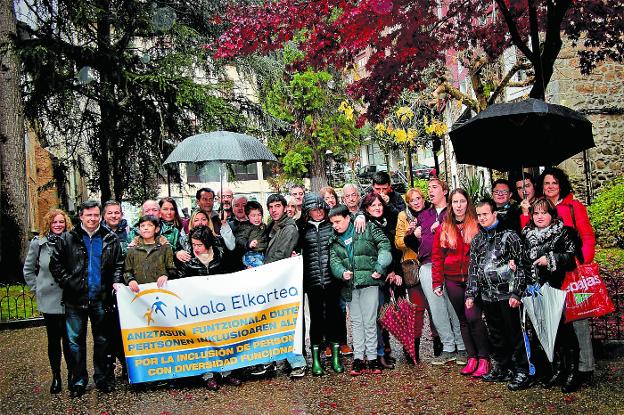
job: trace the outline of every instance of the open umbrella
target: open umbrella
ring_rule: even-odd
[[[559,290],[552,287],[547,283],[543,285],[534,284],[526,288],[526,295],[522,299],[522,303],[532,323],[537,336],[544,350],[549,361],[553,361],[556,336],[563,312],[566,294],[565,291]]]
[[[569,108],[530,98],[524,101],[494,104],[459,126],[449,132],[458,163],[476,165],[503,171],[519,168],[556,165],[575,154],[595,146],[593,138],[591,122],[583,115]]]
[[[165,161],[164,165],[176,163],[220,163],[220,173],[221,191],[223,187],[223,177],[221,165],[225,163],[232,164],[247,164],[260,161],[278,161],[267,147],[258,139],[248,135],[225,131],[216,131],[212,132],[199,134],[187,138],[177,145]]]

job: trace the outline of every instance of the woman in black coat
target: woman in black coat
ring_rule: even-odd
[[[527,260],[525,264],[525,274],[531,277],[533,283],[543,285],[547,283],[554,288],[561,289],[566,272],[574,270],[580,249],[580,240],[575,230],[564,225],[557,213],[556,208],[548,198],[540,197],[534,201],[530,208],[531,220],[522,233]],[[581,386],[578,380],[578,368],[579,346],[572,324],[565,324],[563,316],[558,329],[555,345],[555,357],[552,370],[552,376],[544,380],[543,386],[547,388],[557,385],[562,385],[562,392],[573,392]]]

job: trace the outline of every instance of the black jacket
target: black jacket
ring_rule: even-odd
[[[560,289],[566,272],[576,269],[576,259],[580,246],[580,240],[575,230],[570,227],[564,226],[560,220],[556,219],[549,227],[540,232],[532,225],[525,227],[522,233],[524,247],[526,252],[525,271],[529,282],[543,284],[547,282],[554,288]],[[545,256],[548,260],[548,266],[534,266],[533,264],[540,256]]]
[[[178,271],[178,277],[181,278],[219,274],[222,274],[222,268],[221,253],[220,249],[213,249],[214,255],[212,261],[206,266],[195,256],[189,261],[179,266]]]
[[[57,240],[50,261],[50,270],[55,280],[63,290],[63,303],[77,307],[87,307],[89,302],[88,293],[88,253],[82,237],[87,233],[79,226],[68,232],[64,232]],[[96,232],[102,237],[101,284],[98,301],[99,299],[107,306],[112,304],[113,283],[122,283],[124,262],[121,246],[116,235],[100,225]]]
[[[315,224],[308,222],[302,232],[300,240],[304,264],[304,288],[319,288],[335,282],[331,275],[329,267],[329,241],[333,233],[332,225],[329,221],[325,220],[318,224],[318,228]]]

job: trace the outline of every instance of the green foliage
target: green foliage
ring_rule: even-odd
[[[0,303],[0,314],[2,317],[2,321],[31,318],[39,316],[36,297],[30,290],[29,287],[18,284],[19,285],[4,285],[0,286],[0,297],[2,300]]]
[[[588,209],[590,220],[597,237],[597,243],[603,247],[624,247],[624,177],[619,177],[608,186],[601,190]]]
[[[482,177],[478,175],[467,177],[461,181],[461,186],[468,194],[472,200],[473,204],[478,202],[485,198],[489,198],[490,194],[487,192],[487,188]]]
[[[413,188],[415,188],[420,189],[425,197],[426,199],[428,196],[428,180],[418,178],[420,179],[414,179],[414,184]]]
[[[624,249],[618,248],[599,248],[596,250],[595,261],[602,266],[612,271],[615,270],[620,270],[624,269]]]

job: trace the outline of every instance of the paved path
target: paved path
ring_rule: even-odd
[[[2,359],[0,374],[0,414],[154,414],[161,415],[184,414],[303,414],[332,413],[365,414],[510,414],[566,414],[599,415],[624,414],[624,359],[600,362],[600,369],[595,387],[565,396],[557,390],[545,391],[539,388],[513,393],[500,384],[492,385],[459,376],[459,367],[451,364],[443,367],[433,367],[426,363],[413,367],[400,360],[398,368],[378,376],[369,375],[353,378],[346,374],[340,375],[331,374],[320,378],[309,376],[293,382],[282,374],[273,379],[247,382],[240,388],[224,387],[218,392],[211,392],[199,387],[189,387],[174,389],[163,387],[137,392],[130,388],[126,382],[119,382],[117,391],[106,396],[90,388],[84,397],[73,400],[69,399],[66,391],[56,396],[51,396],[48,391],[50,378],[46,349],[45,328],[39,328],[0,332],[0,355]]]

